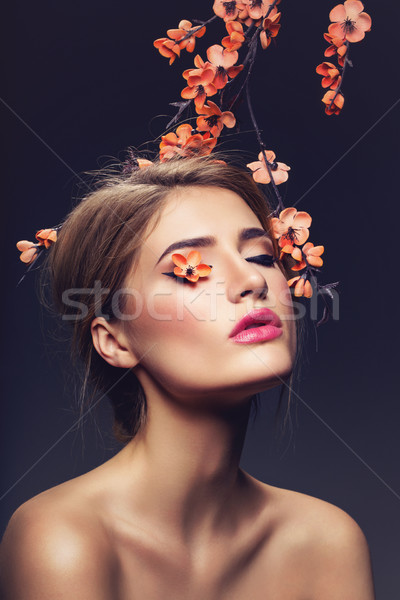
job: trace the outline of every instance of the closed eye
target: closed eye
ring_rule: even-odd
[[[171,272],[163,272],[164,275],[174,278],[177,282],[182,283],[192,283],[187,279],[183,277],[178,277],[173,271]]]
[[[274,263],[278,261],[278,259],[271,255],[267,254],[263,254],[259,255],[247,258],[245,260],[252,263],[259,264],[263,266],[270,267],[274,265]]]

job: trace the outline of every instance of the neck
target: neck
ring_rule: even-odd
[[[126,496],[130,513],[159,522],[159,526],[180,537],[187,542],[201,531],[205,535],[214,531],[233,517],[229,507],[235,505],[244,489],[244,475],[238,467],[245,436],[250,407],[250,398],[237,405],[217,411],[195,409],[187,402],[174,403],[153,395],[148,403],[148,416],[146,424],[133,440],[117,455],[127,486]]]

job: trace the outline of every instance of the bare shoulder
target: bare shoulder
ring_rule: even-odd
[[[323,597],[326,600],[375,600],[374,587],[369,547],[364,533],[356,521],[342,509],[326,501],[298,492],[268,486],[270,494],[276,504],[277,537],[282,545],[289,564],[293,564],[293,569],[298,570],[304,575],[308,594],[311,600]]]
[[[38,496],[21,505],[11,517],[0,547],[0,573],[1,597],[7,600],[31,600],[39,598],[43,600],[57,598],[61,600],[82,597],[92,600],[108,600],[112,598],[111,581],[112,564],[107,547],[106,536],[100,525],[89,511],[74,501],[74,495],[62,494],[56,488]]]

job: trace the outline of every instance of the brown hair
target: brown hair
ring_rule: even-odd
[[[146,414],[146,398],[142,387],[132,371],[111,366],[98,355],[92,343],[91,322],[95,316],[103,315],[110,320],[116,320],[110,305],[115,292],[122,288],[126,276],[139,258],[142,241],[157,224],[169,194],[175,189],[187,186],[213,186],[231,190],[243,198],[258,218],[266,231],[271,231],[270,205],[249,174],[240,168],[217,161],[214,157],[199,157],[173,160],[137,170],[128,175],[121,173],[102,176],[96,189],[85,196],[64,221],[57,240],[48,255],[46,272],[50,275],[52,296],[56,308],[72,325],[72,358],[81,360],[84,367],[83,385],[81,391],[81,412],[99,395],[107,395],[110,399],[114,415],[113,433],[119,442],[126,443],[135,436],[144,422]],[[102,294],[95,294],[96,282],[101,284]],[[287,277],[288,270],[282,263],[278,263]],[[272,234],[276,254],[279,248]],[[124,299],[118,309],[124,311]],[[92,390],[89,398],[87,392],[89,386]],[[71,302],[71,292],[75,298]]]

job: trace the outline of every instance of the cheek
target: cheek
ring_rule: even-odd
[[[146,294],[141,313],[137,319],[132,322],[136,338],[160,344],[190,340],[193,344],[198,339],[210,318],[210,303],[211,297],[205,288],[189,288],[183,283],[177,283],[177,291],[151,292]]]

